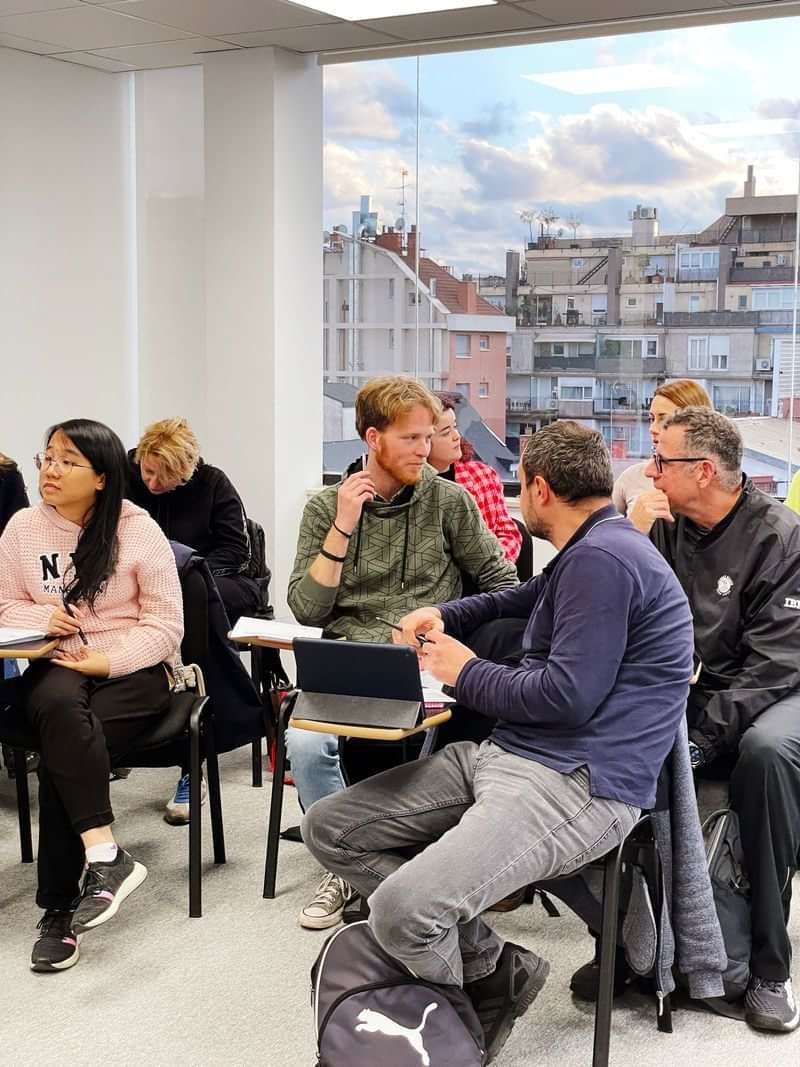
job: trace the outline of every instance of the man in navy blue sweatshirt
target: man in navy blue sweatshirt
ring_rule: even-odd
[[[527,445],[520,467],[522,512],[531,534],[546,538],[560,551],[540,575],[519,587],[416,610],[403,618],[401,640],[418,648],[424,665],[442,682],[455,687],[458,703],[498,720],[489,739],[480,745],[467,741],[450,744],[433,756],[385,772],[314,804],[303,819],[303,840],[326,868],[345,878],[370,900],[370,929],[380,945],[424,981],[462,985],[472,998],[485,1030],[489,1063],[544,984],[550,966],[532,952],[501,940],[480,918],[485,909],[521,886],[570,873],[618,845],[655,798],[656,782],[685,710],[693,653],[692,619],[684,592],[660,553],[613,507],[611,461],[601,435],[574,422],[560,421],[538,432]],[[508,618],[527,619],[520,661],[514,666],[481,660],[463,642],[479,625]]]

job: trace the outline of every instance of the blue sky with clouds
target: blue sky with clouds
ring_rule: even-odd
[[[505,248],[521,248],[527,232],[518,212],[552,207],[560,217],[557,228],[571,215],[581,218],[580,237],[627,231],[627,211],[639,203],[658,207],[662,232],[690,232],[712,223],[724,210],[724,197],[740,193],[748,162],[755,164],[759,193],[796,191],[800,140],[800,80],[797,67],[800,20],[796,18],[423,57],[421,61],[421,226],[427,254],[460,270],[503,270]],[[397,218],[401,168],[410,171],[408,220],[414,222],[416,60],[400,60],[326,67],[326,171],[325,226],[348,223],[361,193],[369,193],[387,223]]]

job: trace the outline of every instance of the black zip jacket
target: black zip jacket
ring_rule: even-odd
[[[10,466],[0,466],[0,535],[10,519],[18,510],[30,506],[22,475],[15,464]]]
[[[239,495],[223,471],[201,460],[189,482],[163,494],[152,494],[144,484],[132,450],[129,455],[128,498],[147,511],[158,524],[167,538],[189,546],[205,559],[213,576],[241,574],[246,568],[251,555],[244,509]]]
[[[693,610],[696,654],[703,666],[697,683],[691,687],[687,709],[689,735],[709,761],[726,752],[736,750],[741,735],[762,712],[800,686],[800,516],[744,479],[742,494],[732,511],[713,529],[705,531],[682,515],[673,523],[657,520],[649,537],[675,571]]]

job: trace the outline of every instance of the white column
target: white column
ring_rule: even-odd
[[[206,297],[205,370],[207,389],[207,455],[232,476],[252,516],[265,527],[273,576],[272,598],[278,612],[285,612],[285,597],[306,490],[320,483],[322,453],[322,77],[315,59],[267,47],[206,55],[204,62],[205,131]]]

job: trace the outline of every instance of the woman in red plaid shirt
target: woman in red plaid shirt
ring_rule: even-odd
[[[468,441],[463,440],[457,428],[455,411],[451,401],[441,397],[443,413],[436,425],[428,462],[443,476],[454,480],[468,491],[475,499],[486,524],[499,540],[506,559],[514,563],[521,552],[522,534],[508,511],[501,482],[495,470],[482,462],[472,459],[472,448]]]

